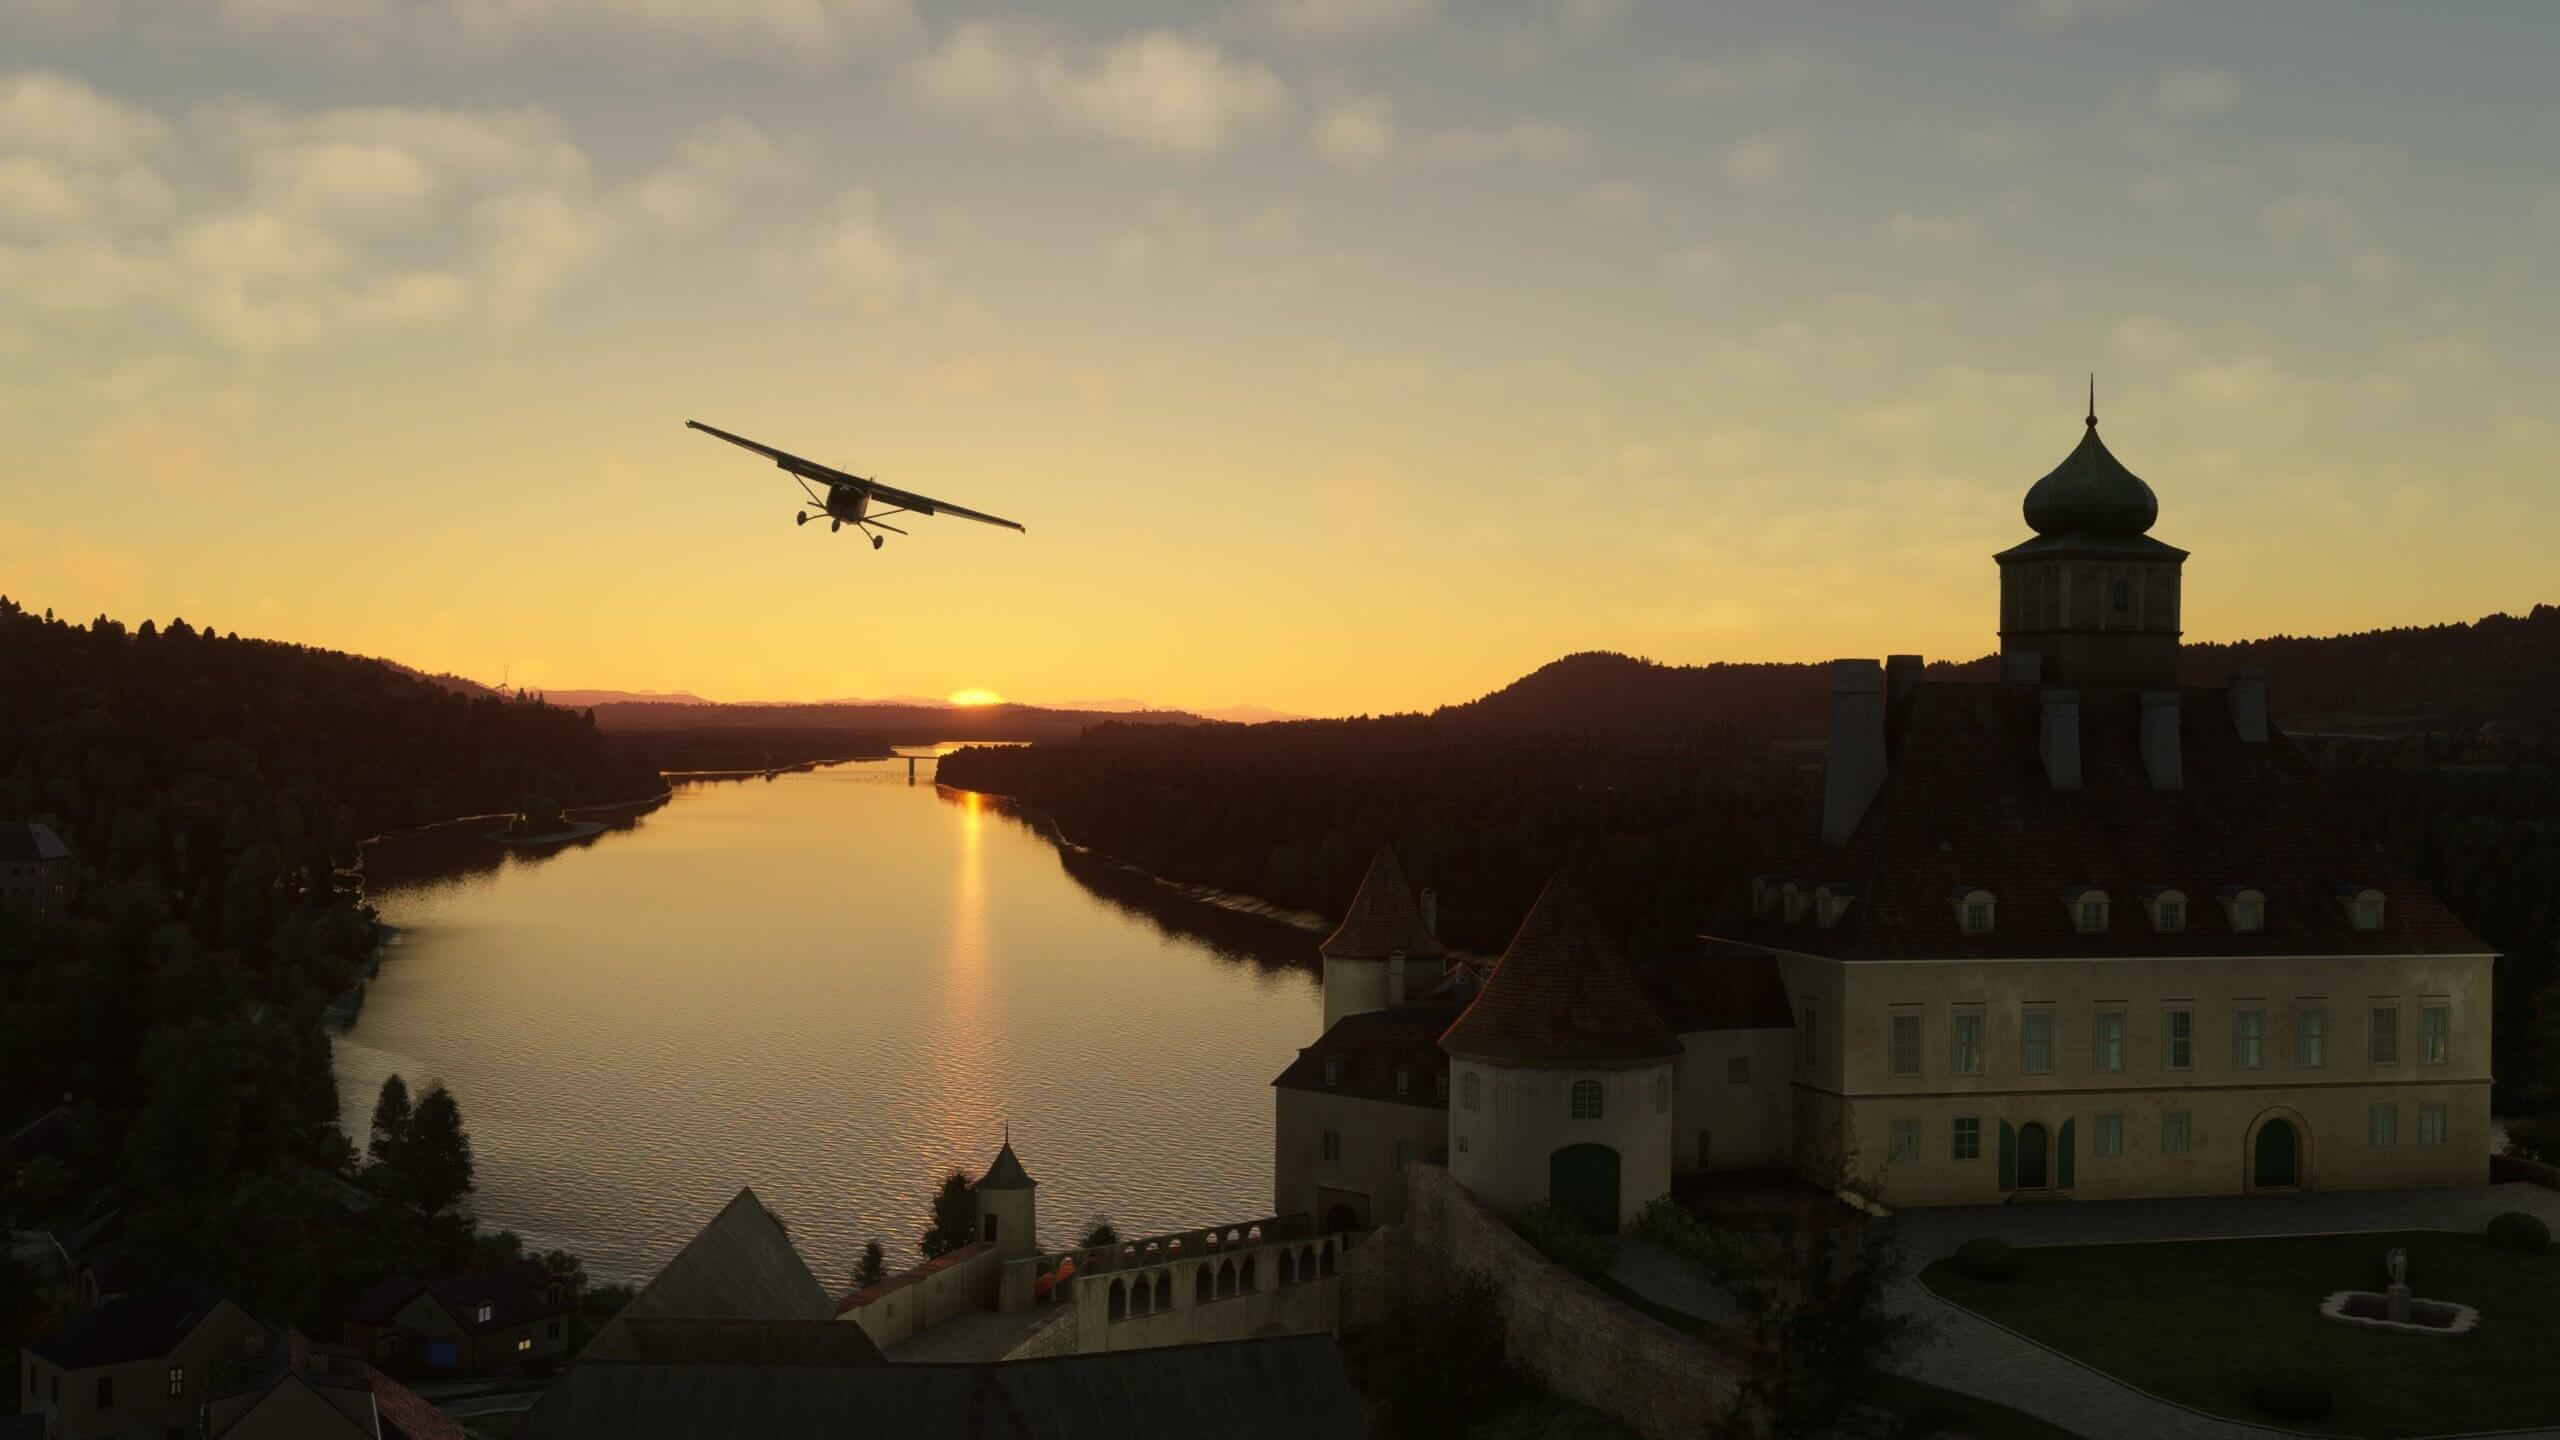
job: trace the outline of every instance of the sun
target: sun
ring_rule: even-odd
[[[995,691],[984,688],[965,688],[951,693],[947,698],[951,704],[964,707],[992,705],[1002,703],[1003,697]]]

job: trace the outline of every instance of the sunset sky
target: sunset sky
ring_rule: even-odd
[[[2087,371],[2108,442],[2162,497],[2161,538],[2187,548],[2191,638],[2429,623],[2559,599],[2560,5],[2033,0],[1847,5],[1309,0],[997,10],[845,0],[0,0],[0,589],[34,609],[192,620],[519,684],[674,689],[734,700],[955,692],[1357,713],[1468,699],[1566,651],[1608,647],[1677,662],[1992,649],[1995,551],[2023,537],[2019,496],[2076,443]],[[1028,535],[934,520],[882,550],[789,523],[798,491],[769,465],[681,427],[691,418],[1027,523]]]

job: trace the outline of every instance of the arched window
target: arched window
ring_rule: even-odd
[[[1462,1106],[1468,1110],[1476,1110],[1480,1108],[1482,1087],[1481,1076],[1474,1072],[1468,1072],[1462,1077],[1461,1086]]]
[[[1994,928],[1995,914],[1995,898],[1991,892],[1968,886],[1956,886],[1951,897],[1961,933],[1972,935],[1990,934]]]
[[[1231,1260],[1221,1264],[1217,1278],[1217,1295],[1222,1299],[1234,1296],[1237,1292],[1237,1275],[1235,1263]]]
[[[1810,895],[1790,879],[1780,886],[1780,895],[1784,920],[1792,923],[1801,922],[1805,917]]]
[[[1249,1253],[1243,1260],[1239,1268],[1239,1289],[1241,1293],[1252,1293],[1256,1290],[1255,1277],[1255,1260]]]
[[[1107,1318],[1116,1321],[1128,1318],[1128,1293],[1124,1279],[1115,1277],[1109,1288]]]
[[[1196,1304],[1207,1304],[1214,1296],[1214,1283],[1211,1265],[1204,1262],[1197,1267],[1195,1274],[1194,1300]]]
[[[1170,1271],[1160,1271],[1155,1280],[1154,1295],[1154,1309],[1158,1311],[1169,1311],[1173,1305],[1173,1284]]]
[[[1596,1120],[1602,1118],[1604,1107],[1604,1092],[1602,1084],[1595,1080],[1586,1079],[1573,1082],[1570,1091],[1570,1118],[1577,1120]]]
[[[2223,886],[2218,894],[2229,925],[2237,933],[2262,933],[2265,925],[2266,902],[2262,890],[2247,886]]]
[[[2183,892],[2170,887],[2152,886],[2144,890],[2144,902],[2155,931],[2162,933],[2173,933],[2183,931],[2187,923],[2187,901]]]
[[[2074,929],[2081,934],[2102,934],[2108,929],[2110,902],[2107,892],[2091,886],[2078,886],[2066,891],[2065,899]]]
[[[1294,1252],[1284,1249],[1279,1252],[1278,1267],[1278,1280],[1280,1285],[1285,1286],[1295,1283],[1296,1271]]]
[[[1855,887],[1844,882],[1832,882],[1816,888],[1813,894],[1813,914],[1816,924],[1823,928],[1836,928],[1845,918],[1855,899]]]
[[[1310,1245],[1301,1248],[1298,1273],[1301,1280],[1312,1280],[1318,1275],[1318,1262],[1315,1248]]]
[[[2379,890],[2351,884],[2339,886],[2337,892],[2339,899],[2347,914],[2352,928],[2358,931],[2377,931],[2382,928],[2384,916],[2384,896]]]
[[[1132,1284],[1130,1307],[1130,1315],[1134,1318],[1146,1315],[1152,1310],[1152,1287],[1150,1282],[1145,1276],[1139,1276]]]

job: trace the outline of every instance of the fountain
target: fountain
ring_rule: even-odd
[[[2344,1290],[2331,1294],[2320,1306],[2324,1318],[2366,1328],[2436,1336],[2456,1336],[2471,1333],[2479,1325],[2480,1315],[2476,1308],[2455,1303],[2413,1298],[2407,1279],[2407,1251],[2396,1246],[2385,1255],[2389,1282],[2384,1292]]]

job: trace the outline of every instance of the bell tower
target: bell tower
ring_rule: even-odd
[[[2046,686],[2172,689],[2178,685],[2182,567],[2188,553],[2148,536],[2159,507],[2152,489],[2114,457],[2098,435],[2093,382],[2084,435],[2070,456],[2028,490],[2022,510],[2035,537],[1994,556],[2001,573],[2000,632],[2003,682]]]

